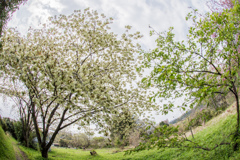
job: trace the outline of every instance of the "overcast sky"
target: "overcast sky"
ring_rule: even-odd
[[[111,27],[115,33],[123,33],[125,25],[131,25],[134,31],[140,31],[144,36],[139,42],[145,50],[147,50],[155,47],[154,39],[157,37],[150,37],[149,34],[150,29],[149,25],[158,31],[163,31],[172,26],[174,27],[174,31],[177,40],[181,40],[185,39],[188,29],[191,24],[190,22],[186,22],[185,17],[191,11],[190,7],[197,9],[202,13],[208,11],[206,4],[206,0],[30,0],[25,4],[20,6],[19,10],[14,13],[7,27],[17,27],[21,34],[25,34],[30,26],[33,28],[39,28],[39,23],[45,23],[48,17],[61,14],[69,15],[75,10],[81,10],[89,7],[93,10],[96,10],[100,13],[104,13],[108,17],[113,17],[114,21]],[[167,118],[170,120],[180,116],[183,112],[176,111],[166,116],[156,116],[156,121],[164,120]],[[5,116],[9,116],[10,112],[5,109],[6,107],[0,99],[1,113]],[[8,102],[8,107],[12,106]]]

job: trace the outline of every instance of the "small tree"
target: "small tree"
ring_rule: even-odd
[[[120,146],[124,146],[128,145],[129,141],[129,138],[130,134],[136,126],[136,117],[134,117],[132,113],[129,112],[131,111],[126,110],[122,112],[118,115],[115,115],[112,119],[112,121],[109,121],[108,126],[108,130],[110,133],[110,135],[112,142],[115,142],[115,145]]]
[[[91,146],[95,148],[102,148],[106,145],[106,141],[104,137],[93,137],[92,141],[91,142]]]
[[[157,41],[157,48],[149,53],[145,53],[144,56],[143,68],[151,68],[152,70],[150,76],[143,79],[142,81],[148,87],[153,86],[158,88],[158,92],[151,98],[154,102],[156,98],[162,97],[167,98],[171,97],[172,99],[168,104],[164,104],[162,110],[163,113],[168,113],[174,106],[174,98],[185,97],[185,102],[177,107],[184,109],[190,104],[191,109],[195,104],[199,104],[203,100],[217,94],[226,94],[230,92],[234,95],[236,103],[237,117],[237,122],[235,136],[237,138],[239,134],[239,122],[240,118],[239,107],[239,89],[240,57],[240,32],[239,34],[240,7],[238,3],[231,9],[225,9],[220,14],[216,12],[208,13],[203,17],[199,18],[196,15],[196,10],[188,15],[187,19],[192,18],[194,26],[190,27],[187,41],[178,42],[174,41],[174,35],[172,32],[173,27],[167,32],[157,33],[155,30],[150,33],[158,35]],[[238,146],[237,140],[235,139],[234,151]]]
[[[85,134],[87,138],[86,139],[87,142],[85,146],[83,147],[88,148],[91,144],[91,138],[94,134],[94,130],[91,128],[90,123],[88,127],[88,125],[86,125],[83,127],[84,133]]]
[[[24,84],[25,90],[22,94],[27,95],[30,102],[30,109],[42,157],[48,158],[48,151],[59,131],[80,120],[83,126],[89,122],[96,123],[101,127],[104,122],[109,120],[109,115],[121,112],[123,108],[127,107],[137,114],[143,111],[149,105],[145,105],[139,109],[144,103],[143,93],[138,89],[132,87],[132,82],[136,77],[135,69],[137,62],[139,47],[132,42],[133,38],[137,39],[141,37],[138,33],[132,34],[124,33],[121,38],[109,31],[109,24],[112,23],[112,19],[106,19],[103,14],[99,15],[96,11],[90,11],[87,9],[82,13],[76,10],[74,14],[68,16],[62,15],[58,17],[49,19],[49,24],[38,30],[30,28],[26,37],[21,37],[15,29],[10,29],[2,36],[3,46],[3,51],[0,55],[0,68],[3,74],[14,81],[16,80]],[[126,26],[127,31],[132,27]],[[52,131],[51,138],[48,134]]]

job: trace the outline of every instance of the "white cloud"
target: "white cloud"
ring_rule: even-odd
[[[123,0],[119,1],[107,0],[73,0],[72,3],[67,0],[30,0],[27,4],[20,8],[20,10],[14,14],[12,20],[9,24],[10,27],[17,26],[22,33],[26,32],[29,26],[36,28],[41,23],[45,23],[48,17],[60,14],[69,14],[73,12],[73,10],[79,9],[83,9],[88,7],[99,12],[103,13],[109,17],[114,17],[114,23],[112,26],[112,30],[117,33],[121,33],[125,30],[124,27],[125,25],[129,25],[133,26],[133,31],[140,31],[145,37],[139,42],[146,48],[152,48],[155,46],[154,41],[155,37],[149,37],[149,32],[150,30],[148,26],[150,25],[158,31],[162,31],[167,30],[171,25],[175,28],[174,32],[178,40],[183,39],[186,35],[187,27],[190,25],[185,21],[185,17],[190,10],[188,7],[198,8],[201,10],[206,10],[205,1],[199,0],[189,1],[191,0],[183,0],[179,1],[173,0]]]
[[[62,12],[62,10],[66,7],[58,0],[36,0],[32,0],[27,2],[27,4],[20,6],[20,9],[15,13],[14,14],[11,21],[9,22],[8,26],[11,27],[17,27],[20,32],[24,34],[25,33],[26,33],[29,27],[38,28],[40,23],[46,23],[46,22],[48,18],[49,17]]]

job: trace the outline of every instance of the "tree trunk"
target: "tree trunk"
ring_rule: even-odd
[[[234,146],[233,147],[234,151],[237,151],[239,147],[239,143],[237,142],[239,138],[239,122],[240,118],[239,107],[239,100],[238,93],[235,87],[234,89],[235,93],[234,93],[236,101],[237,116],[237,122],[236,131],[234,137],[235,143],[234,141]]]
[[[48,158],[48,150],[45,146],[44,148],[41,148],[41,154],[43,158]]]
[[[237,103],[236,101],[237,105],[236,106],[237,108],[237,132],[239,132],[239,122],[240,118],[239,109],[239,101],[238,96],[236,96],[237,100],[236,98]]]
[[[240,100],[236,99],[237,103],[236,108],[237,106],[237,124],[236,131],[234,137],[235,143],[234,141],[234,146],[233,147],[234,151],[237,151],[239,147],[239,143],[237,142],[239,138],[239,118],[240,120],[239,115],[240,117],[239,112],[239,101]]]
[[[29,141],[30,133],[29,132],[31,131],[27,130],[26,130],[24,134],[24,139],[26,147],[30,148],[29,147]]]
[[[30,133],[30,129],[27,123],[27,122],[24,121],[24,118],[21,118],[21,120],[23,131],[23,136],[24,140],[23,140],[25,144],[23,144],[27,147],[29,147],[29,141]]]

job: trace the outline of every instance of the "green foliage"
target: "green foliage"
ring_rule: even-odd
[[[106,146],[108,142],[108,140],[103,137],[93,137],[93,139],[91,141],[91,147],[96,148],[101,148],[106,147]]]
[[[68,147],[68,140],[62,139],[60,139],[59,142],[60,147]]]
[[[184,109],[188,106],[189,102],[192,102],[190,106],[192,108],[200,102],[210,97],[214,94],[226,94],[230,91],[235,95],[239,94],[237,92],[239,84],[238,74],[240,73],[240,68],[238,66],[240,57],[239,50],[240,43],[239,38],[239,5],[236,5],[233,9],[225,10],[220,14],[216,13],[208,13],[202,17],[197,17],[192,13],[187,17],[194,21],[194,25],[189,30],[187,41],[177,42],[174,39],[173,28],[171,28],[166,32],[157,33],[155,30],[153,34],[159,36],[156,40],[157,48],[148,53],[144,53],[144,61],[139,69],[140,71],[144,68],[149,68],[152,70],[150,75],[142,79],[143,84],[147,87],[155,87],[159,89],[151,99],[153,101],[157,98],[167,98],[171,97],[173,100],[163,106],[161,111],[164,113],[168,113],[174,106],[173,104],[175,99],[185,97],[185,101],[177,107]]]
[[[17,138],[15,131],[15,127],[16,121],[14,120],[9,119],[11,118],[1,118],[0,121],[2,122],[0,122],[2,126],[2,128],[3,128],[5,132],[9,132],[16,140]]]
[[[14,131],[16,135],[16,140],[22,143],[24,142],[24,137],[23,132],[25,132],[22,126],[22,123],[20,121],[16,121],[14,124]]]
[[[0,125],[0,159],[5,160],[5,159],[14,160],[16,159],[15,156],[14,150],[10,140],[8,136],[6,135],[5,134],[2,128],[1,127]]]
[[[145,143],[134,149],[127,152],[127,153],[142,150],[144,150],[136,153],[138,154],[142,152],[147,154],[139,159],[167,159],[165,160],[172,159],[194,159],[198,160],[207,159],[238,159],[239,155],[240,155],[240,151],[235,151],[235,153],[233,149],[232,136],[234,135],[236,122],[236,115],[229,115],[225,118],[222,114],[210,120],[206,125],[208,126],[204,130],[200,131],[194,135],[194,138],[188,137],[190,141],[186,141],[180,142],[181,141],[176,141],[181,147],[175,145],[171,147],[158,148],[158,151],[152,152],[148,154],[146,150],[149,147]],[[157,147],[154,143],[158,143],[158,139],[156,142],[152,143],[151,147],[155,145]],[[132,153],[135,155],[137,154]]]
[[[132,132],[137,128],[137,124],[136,121],[137,121],[136,117],[134,117],[132,113],[127,109],[119,114],[120,115],[115,115],[112,119],[112,120],[108,122],[108,127],[110,132],[110,136],[113,143],[114,141],[114,145],[119,147],[120,146],[125,146],[129,145],[129,139],[131,132]]]
[[[2,30],[9,20],[13,12],[14,12],[18,9],[21,4],[27,1],[28,0],[2,0],[0,4],[0,38],[2,34]]]
[[[0,115],[0,125],[4,131],[7,131],[8,128],[6,123],[4,119],[4,117],[3,119]]]
[[[140,143],[140,145],[133,149],[126,151],[126,154],[130,154],[133,152],[138,152],[144,150],[148,149],[146,150],[157,148],[157,149],[166,148],[177,148],[177,147],[181,148],[182,146],[182,144],[185,140],[185,138],[180,135],[179,135],[177,127],[165,125],[159,125],[158,127],[154,127],[154,131],[153,132],[149,134],[145,134],[144,137],[143,142]],[[149,127],[146,129],[150,129],[150,127]]]
[[[171,98],[167,104],[163,104],[161,111],[166,114],[175,107],[174,102],[176,98],[183,98],[184,100],[182,104],[178,104],[177,107],[184,110],[188,107],[192,108],[213,97],[217,94],[221,94],[225,95],[230,92],[235,97],[237,114],[237,121],[235,137],[239,137],[240,116],[239,109],[239,90],[240,82],[239,78],[240,70],[240,36],[239,32],[240,28],[240,5],[236,4],[232,9],[227,9],[220,13],[208,13],[198,18],[196,9],[188,15],[187,19],[192,19],[194,25],[189,30],[187,41],[178,42],[174,40],[173,28],[172,27],[166,32],[157,33],[156,31],[152,32],[158,36],[156,40],[157,48],[148,53],[144,53],[144,60],[139,70],[140,72],[142,68],[147,68],[152,70],[149,76],[142,79],[143,85],[147,87],[155,87],[158,89],[151,98],[150,100],[154,101],[158,98]],[[211,112],[213,110],[206,110],[196,115],[196,118],[191,121],[189,125],[200,125],[200,121],[207,121],[216,114]],[[235,149],[236,151],[239,145],[237,139],[232,139],[235,144]],[[161,142],[158,146],[162,146]]]
[[[235,96],[237,115],[236,135],[238,135],[239,125],[239,90],[240,82],[238,76],[240,72],[240,36],[239,32],[240,10],[240,5],[236,4],[232,9],[224,10],[221,14],[217,13],[208,13],[201,17],[197,17],[197,9],[188,15],[187,19],[192,19],[194,25],[190,28],[187,41],[177,42],[175,41],[172,27],[166,32],[157,33],[155,30],[150,34],[155,34],[159,37],[156,40],[157,48],[148,53],[144,53],[144,61],[138,71],[144,68],[151,69],[150,75],[142,79],[142,82],[145,87],[155,87],[158,89],[149,100],[154,101],[159,98],[171,98],[167,104],[163,104],[161,111],[166,114],[173,109],[175,98],[184,98],[184,102],[177,106],[184,110],[188,107],[192,108],[197,105],[207,101],[218,94],[226,95],[229,91]],[[177,128],[157,127],[151,135],[149,141],[148,140],[132,151],[142,150],[154,147],[163,148],[171,148],[173,147],[181,149],[186,148],[198,148],[210,151],[216,148],[206,148],[200,145],[198,140],[191,140],[179,134]],[[196,113],[195,117],[189,122],[188,127],[197,126],[204,122],[208,121],[218,114],[218,108],[214,110],[210,109],[205,109],[200,112]],[[230,139],[237,145],[239,140]],[[231,142],[216,145],[216,147],[230,143]]]

